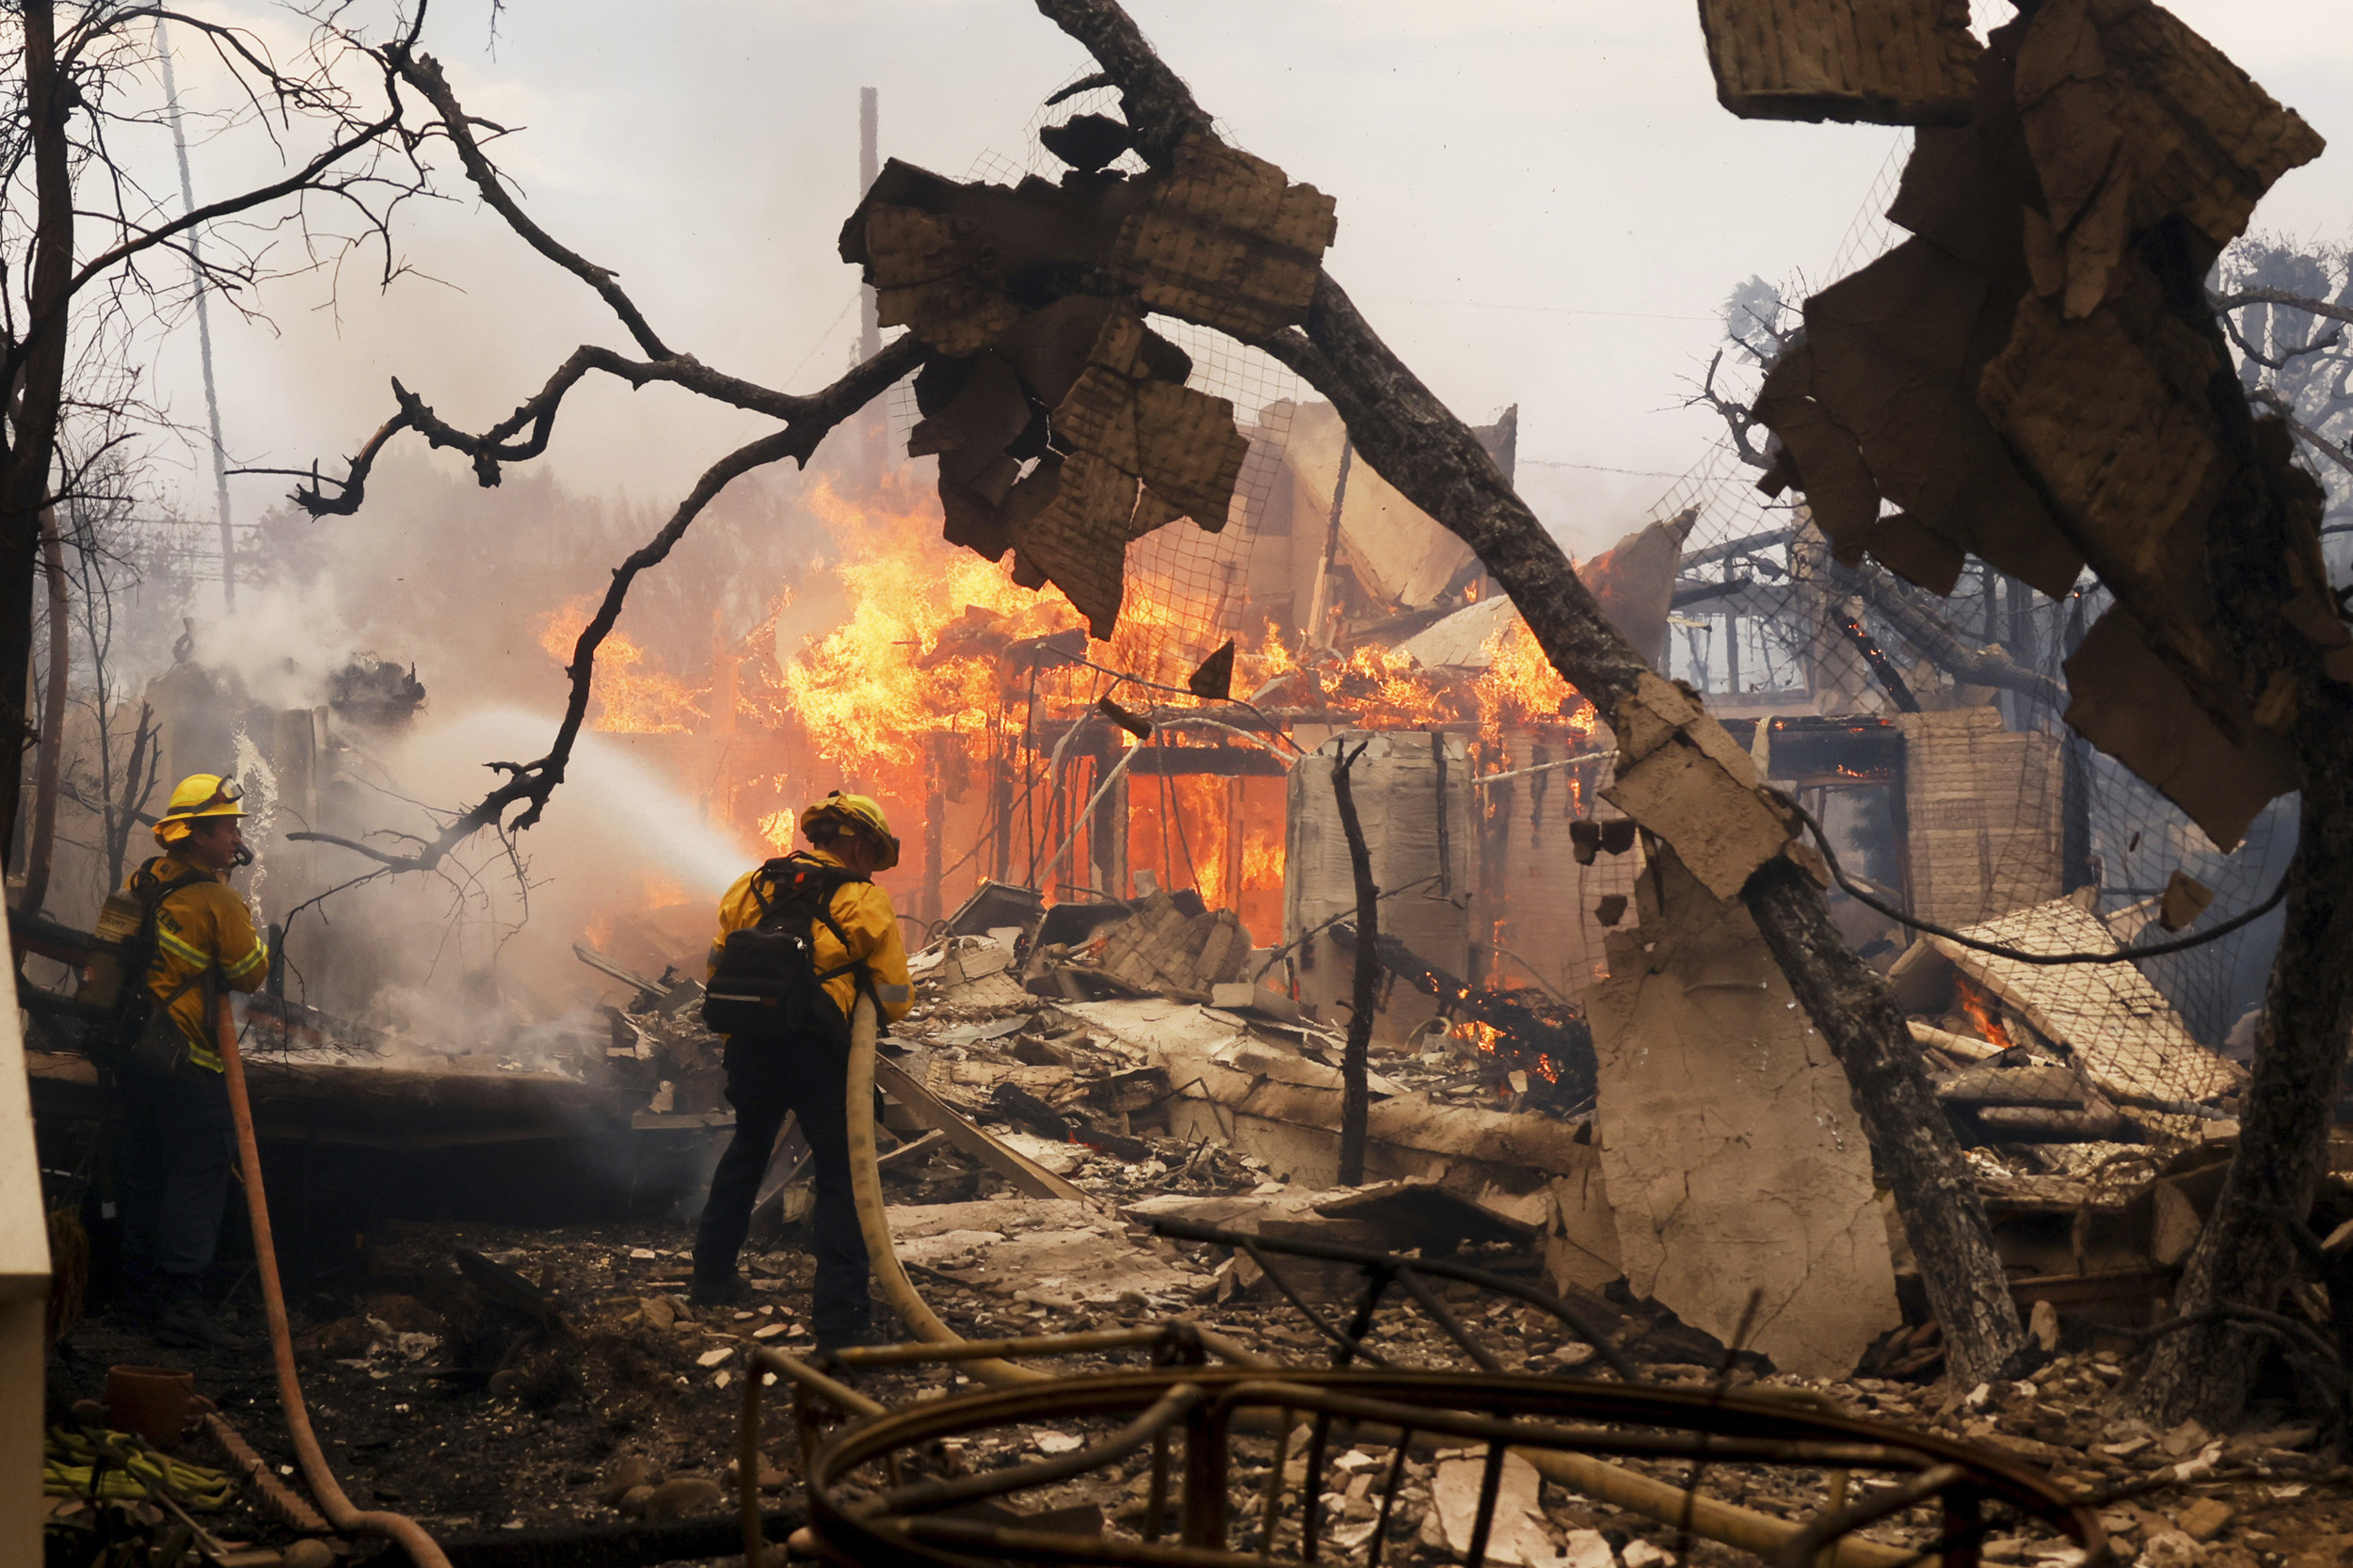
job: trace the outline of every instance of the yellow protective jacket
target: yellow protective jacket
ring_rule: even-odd
[[[865,966],[885,1021],[899,1019],[908,1011],[914,1000],[906,955],[895,910],[886,890],[871,881],[855,881],[837,888],[828,911],[850,943],[847,951],[821,920],[811,920],[814,964],[820,973],[855,961]],[[739,878],[722,898],[719,908],[719,930],[709,955],[709,973],[714,974],[728,934],[756,925],[761,907],[752,888],[759,868]],[[844,973],[824,983],[826,992],[848,1018],[856,1000],[857,976]],[[821,851],[802,851],[793,857],[841,870],[841,861]]]
[[[212,1009],[216,983],[247,994],[260,989],[267,976],[269,958],[266,945],[256,933],[247,904],[218,875],[175,854],[150,858],[125,883],[129,890],[200,875],[203,880],[167,894],[156,907],[156,955],[147,976],[147,985],[184,1038],[194,1065],[215,1072],[225,1070],[214,1035]]]

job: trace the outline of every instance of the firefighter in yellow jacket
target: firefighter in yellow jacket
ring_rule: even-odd
[[[869,878],[898,864],[899,845],[879,805],[868,797],[837,792],[804,812],[799,824],[811,849],[765,862],[736,881],[722,901],[711,962],[712,1001],[722,999],[730,934],[767,931],[808,937],[804,983],[821,990],[804,1021],[788,1030],[746,1027],[728,1033],[725,1054],[728,1096],[737,1117],[734,1136],[714,1173],[696,1237],[691,1300],[699,1304],[742,1304],[750,1294],[736,1268],[757,1191],[787,1112],[793,1112],[812,1153],[813,1333],[821,1349],[857,1343],[869,1334],[868,1256],[851,1187],[846,1121],[847,1020],[859,991],[869,992],[886,1021],[902,1017],[913,1001],[906,955],[890,897]]]
[[[251,861],[243,842],[241,794],[233,780],[200,773],[181,781],[152,833],[165,853],[145,862],[127,878],[126,889],[154,904],[154,955],[143,980],[152,1001],[148,1022],[115,1072],[125,1133],[122,1153],[123,1259],[131,1306],[158,1344],[188,1348],[230,1348],[239,1342],[207,1312],[202,1290],[221,1224],[232,1166],[233,1129],[212,1017],[222,988],[250,993],[264,984],[270,958],[243,901],[226,883],[230,872]]]

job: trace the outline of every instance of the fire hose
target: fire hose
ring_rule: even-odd
[[[1523,1455],[1542,1476],[1593,1499],[1684,1528],[1703,1537],[1768,1558],[1775,1558],[1808,1530],[1808,1522],[1785,1520],[1692,1493],[1589,1455],[1526,1449]],[[895,1254],[881,1188],[872,1116],[874,1052],[879,1030],[873,1001],[861,992],[852,1012],[846,1112],[853,1191],[875,1283],[885,1301],[918,1339],[936,1344],[960,1343],[962,1338],[918,1294]],[[1816,1560],[1824,1568],[1893,1568],[1917,1561],[1917,1554],[1850,1535],[1824,1549]],[[1000,1386],[1046,1381],[1049,1375],[1002,1360],[980,1359],[961,1364],[977,1380]],[[1281,1365],[1205,1331],[1203,1340],[1238,1365],[1280,1375]],[[746,1476],[755,1461],[744,1459]]]
[[[284,1420],[305,1481],[327,1519],[338,1531],[381,1536],[402,1546],[416,1568],[450,1568],[449,1560],[424,1528],[404,1514],[358,1509],[339,1486],[314,1434],[301,1391],[293,1352],[290,1324],[281,1290],[252,1114],[230,1003],[225,994],[216,1004],[216,1030],[235,1130],[243,1184]]]

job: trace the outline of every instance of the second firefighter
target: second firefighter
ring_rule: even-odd
[[[697,1304],[742,1304],[751,1296],[737,1269],[758,1188],[787,1113],[794,1113],[812,1156],[813,1334],[821,1349],[856,1343],[869,1336],[868,1256],[851,1183],[846,1101],[851,1014],[860,991],[871,995],[884,1021],[904,1016],[913,1001],[906,954],[890,898],[871,877],[898,864],[900,848],[878,804],[864,796],[837,792],[804,812],[799,824],[811,848],[770,860],[737,880],[721,901],[705,1012],[712,1028],[725,1035],[726,1094],[737,1116],[733,1139],[717,1166],[696,1236],[691,1300]]]

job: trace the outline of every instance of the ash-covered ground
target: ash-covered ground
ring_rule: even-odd
[[[408,1512],[448,1541],[665,1517],[723,1517],[730,1507],[745,1354],[757,1344],[806,1352],[808,1263],[787,1232],[746,1258],[760,1299],[755,1309],[697,1311],[684,1304],[689,1224],[673,1218],[552,1229],[408,1224],[373,1252],[365,1282],[344,1295],[318,1293],[296,1304],[301,1373],[318,1432],[355,1502]],[[2110,1413],[2125,1364],[2106,1352],[2061,1354],[2026,1381],[1973,1391],[1874,1379],[1810,1385],[1849,1414],[1972,1439],[2048,1471],[2073,1493],[2096,1497],[2123,1560],[2314,1568],[2353,1559],[2353,1474],[2282,1403],[2263,1404],[2241,1432],[2153,1432]],[[255,1313],[239,1322],[253,1341],[244,1353],[195,1359],[152,1350],[108,1318],[84,1324],[61,1375],[80,1395],[96,1396],[106,1366],[122,1359],[194,1366],[205,1393],[275,1465],[292,1465]],[[1041,1301],[1037,1278],[980,1266],[915,1270],[927,1301],[962,1335],[995,1337],[1148,1323],[1170,1315],[1141,1298],[1068,1306]],[[1128,1241],[1195,1292],[1184,1315],[1282,1361],[1321,1361],[1330,1347],[1288,1302],[1228,1295],[1217,1249],[1139,1240]],[[1649,1568],[1682,1550],[1673,1528],[1544,1483],[1517,1548],[1591,1568]],[[1593,1373],[1593,1352],[1546,1314],[1458,1285],[1444,1296],[1504,1368],[1563,1378]],[[1453,1561],[1446,1517],[1479,1467],[1443,1448],[1409,1457],[1390,1522],[1387,1561]],[[1322,1483],[1331,1549],[1362,1561],[1391,1456],[1385,1447],[1336,1442]],[[1177,1177],[1161,1163],[1090,1160],[1075,1178],[1114,1203],[1145,1189],[1251,1192],[1259,1173],[1215,1150]],[[1716,1464],[1706,1483],[1713,1494],[1785,1518],[1810,1515],[1826,1502],[1825,1474]],[[1030,1508],[1096,1505],[1115,1535],[1141,1529],[1149,1478],[1142,1458],[1022,1500]],[[962,1444],[957,1462],[979,1469],[1037,1457],[1103,1434],[1109,1423],[1075,1421],[989,1432]],[[1800,1381],[1709,1364],[1672,1334],[1635,1334],[1627,1349],[1672,1347],[1641,1370],[1662,1383],[1738,1388]],[[1376,1344],[1401,1366],[1471,1365],[1419,1311],[1386,1307]],[[788,1402],[779,1389],[766,1426],[761,1484],[771,1510],[798,1506],[801,1470]],[[949,1397],[970,1387],[946,1368],[856,1374],[855,1385],[887,1405]],[[1232,1472],[1236,1519],[1259,1519],[1273,1457],[1265,1439],[1243,1438]],[[218,1535],[269,1544],[294,1536],[246,1500],[210,1522]],[[2000,1535],[1988,1554],[1995,1561],[2066,1560],[2047,1532]],[[892,1183],[904,1199],[995,1182],[948,1170]],[[1277,1493],[1277,1549],[1296,1529],[1304,1475],[1289,1474]],[[1925,1542],[1932,1522],[1914,1516],[1875,1531],[1890,1541]],[[1124,1352],[1052,1363],[1074,1374],[1143,1361]],[[1721,1547],[1690,1543],[1691,1561],[1753,1560]],[[1488,1253],[1479,1262],[1533,1277],[1532,1260]],[[1635,1464],[1680,1486],[1685,1466]]]

